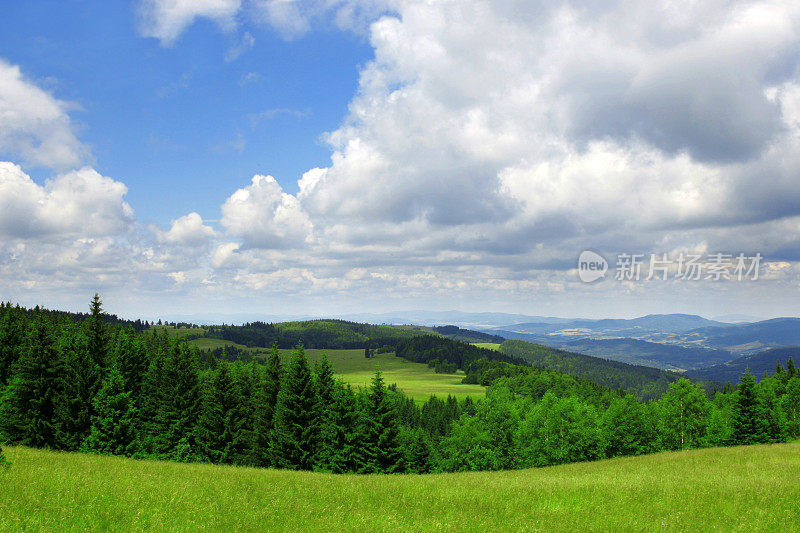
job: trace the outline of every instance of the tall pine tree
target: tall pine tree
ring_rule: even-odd
[[[63,330],[58,343],[59,349],[63,356],[67,371],[64,389],[65,400],[62,413],[65,449],[76,450],[80,448],[84,440],[89,434],[92,423],[92,418],[95,414],[94,405],[95,398],[102,384],[101,376],[102,370],[96,363],[89,353],[88,340],[84,332],[74,327],[68,327]]]
[[[104,315],[101,298],[96,292],[90,303],[90,315],[85,324],[86,333],[88,338],[88,344],[89,354],[99,368],[105,369],[107,364],[108,341],[108,333],[104,319]]]
[[[271,442],[274,424],[274,415],[281,386],[283,371],[279,348],[274,343],[263,375],[258,384],[254,399],[254,416],[251,452],[251,463],[257,466],[266,467],[272,464]]]
[[[198,451],[203,459],[211,462],[218,463],[232,464],[241,451],[235,447],[240,438],[240,433],[244,430],[242,406],[243,400],[233,375],[227,362],[222,361],[209,380],[205,383],[202,406],[198,422],[197,435]]]
[[[380,372],[376,372],[370,387],[367,400],[367,416],[365,438],[370,450],[371,460],[365,465],[367,471],[386,473],[399,473],[404,471],[405,466],[399,438],[399,418],[393,398],[389,396]]]
[[[38,448],[62,448],[62,421],[59,413],[63,412],[65,365],[55,346],[47,325],[41,317],[37,317],[27,340],[27,346],[19,360],[14,365],[12,379],[4,393],[3,403],[0,407],[0,426],[7,442]]]
[[[765,433],[761,416],[761,409],[756,392],[756,386],[754,377],[747,370],[742,376],[736,392],[736,397],[733,407],[733,413],[731,443],[736,445],[743,444],[752,444],[761,442]]]
[[[271,443],[273,465],[279,468],[302,470],[310,470],[314,467],[317,443],[319,419],[317,398],[314,382],[302,344],[295,349],[292,361],[282,381],[275,412],[274,427]]]
[[[9,380],[13,364],[18,360],[22,352],[25,338],[24,327],[22,317],[22,311],[18,308],[11,307],[10,304],[5,309],[5,311],[0,322],[0,387],[7,384]]]
[[[196,356],[184,342],[173,346],[168,357],[164,359],[158,409],[155,415],[155,433],[152,437],[155,444],[154,451],[160,457],[182,461],[196,460],[198,451],[195,439],[195,431],[200,405],[200,388]]]

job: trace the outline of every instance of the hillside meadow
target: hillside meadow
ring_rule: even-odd
[[[463,371],[452,373],[438,374],[430,367],[425,364],[412,362],[389,353],[374,354],[370,359],[365,358],[363,349],[306,349],[305,353],[312,364],[321,359],[323,353],[327,356],[336,377],[355,387],[368,387],[376,371],[381,371],[386,384],[394,384],[408,396],[418,402],[423,402],[433,395],[443,398],[452,395],[460,400],[468,396],[481,397],[485,394],[485,387],[478,385],[460,383],[465,375]],[[189,341],[189,344],[204,350],[222,348],[228,346],[250,351],[265,358],[270,350],[266,348],[251,348],[220,339],[200,338]],[[279,350],[287,361],[292,350],[288,349]]]
[[[482,531],[486,530],[569,531],[604,530],[669,531],[769,531],[798,529],[800,492],[800,443],[672,452],[519,471],[418,475],[341,475],[149,461],[8,447],[4,449],[13,466],[0,470],[0,530],[130,531],[135,530],[203,531]]]

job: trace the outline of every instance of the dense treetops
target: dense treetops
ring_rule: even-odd
[[[707,446],[777,442],[800,437],[800,373],[791,361],[758,383],[747,373],[738,387],[727,386],[710,397],[708,392],[685,378],[667,383],[663,394],[647,402],[623,391],[598,384],[592,375],[576,375],[523,365],[515,355],[485,350],[428,333],[393,339],[395,349],[409,359],[457,366],[468,372],[465,379],[489,385],[486,398],[478,401],[433,398],[419,406],[377,374],[368,388],[356,390],[335,378],[326,358],[311,368],[300,343],[289,358],[281,356],[276,343],[264,364],[199,358],[199,351],[161,331],[137,333],[131,325],[106,320],[98,296],[84,318],[9,306],[0,307],[0,442],[37,447],[182,461],[193,461],[344,473],[395,473],[519,468]],[[320,321],[322,330],[339,327],[335,321]],[[586,366],[574,368],[585,374]]]

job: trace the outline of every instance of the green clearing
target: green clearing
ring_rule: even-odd
[[[306,349],[306,355],[311,363],[316,361],[326,354],[336,376],[356,387],[368,387],[376,371],[380,370],[387,384],[397,384],[398,388],[416,401],[426,401],[432,394],[442,398],[451,395],[461,400],[468,396],[476,397],[485,395],[485,388],[479,385],[461,384],[464,374],[461,370],[454,374],[438,374],[431,368],[424,364],[411,362],[396,356],[392,353],[376,354],[371,359],[364,358],[364,350],[360,349],[343,350],[327,349]],[[213,349],[230,346],[250,351],[259,356],[266,356],[270,350],[266,348],[250,348],[228,341],[217,339],[200,338],[187,342],[202,349]],[[281,349],[282,356],[288,357],[293,350]]]
[[[484,343],[470,343],[473,345],[480,348],[490,349],[492,350],[499,351],[500,343],[492,343],[486,342]]]
[[[544,530],[587,531],[783,531],[796,529],[800,515],[800,484],[800,444],[794,443],[665,453],[520,471],[394,476],[383,475],[353,476],[147,461],[10,447],[3,448],[13,467],[0,470],[0,531],[40,530],[77,531],[426,531]]]
[[[381,371],[384,380],[388,385],[394,384],[408,396],[417,401],[425,401],[432,395],[443,397],[452,395],[460,399],[470,396],[476,397],[485,395],[485,388],[479,385],[468,385],[460,383],[465,374],[460,371],[455,374],[436,374],[433,369],[424,364],[411,362],[396,356],[392,353],[378,354],[369,359],[364,357],[364,350],[330,350],[308,349],[306,354],[310,362],[316,361],[326,354],[336,376],[356,387],[368,387],[376,371]],[[292,350],[280,350],[286,358]]]
[[[465,374],[461,371],[453,374],[438,374],[425,364],[411,362],[405,359],[397,357],[392,353],[378,354],[366,360],[363,350],[306,350],[310,361],[315,361],[322,357],[322,352],[326,353],[336,376],[356,387],[368,387],[376,371],[381,371],[384,381],[388,384],[394,384],[408,396],[417,401],[426,401],[432,394],[442,398],[451,395],[461,399],[469,396],[476,397],[485,395],[485,386],[461,384]]]

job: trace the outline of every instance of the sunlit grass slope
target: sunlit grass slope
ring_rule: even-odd
[[[800,518],[800,443],[666,453],[521,471],[413,476],[346,476],[135,460],[8,447],[4,449],[13,466],[7,470],[0,469],[0,531],[38,530],[299,531],[506,531],[510,530],[695,531],[797,531]]]
[[[368,387],[376,371],[380,370],[386,383],[395,384],[407,395],[418,401],[426,401],[431,395],[446,398],[449,394],[461,399],[467,396],[478,397],[485,395],[485,388],[478,385],[467,385],[460,383],[465,374],[460,371],[453,374],[438,374],[425,364],[411,362],[395,356],[391,353],[377,354],[368,359],[364,357],[364,349],[340,350],[331,350],[307,349],[306,353],[310,362],[318,361],[324,352],[327,356],[336,376],[356,387]],[[250,351],[262,358],[267,356],[269,350],[265,348],[250,348],[219,339],[200,338],[188,342],[202,349],[213,349],[230,346]],[[292,350],[285,349],[280,351],[287,358]]]
[[[438,374],[425,364],[411,362],[395,356],[394,353],[377,354],[368,359],[364,357],[364,350],[306,350],[310,361],[317,361],[325,351],[336,376],[356,387],[368,387],[377,370],[381,371],[384,381],[388,384],[395,384],[407,395],[417,400],[427,400],[432,394],[442,398],[451,395],[460,399],[467,396],[478,397],[485,395],[485,388],[479,385],[468,385],[460,383],[464,377],[463,371],[451,374]]]
[[[471,343],[475,346],[479,347],[480,348],[484,348],[499,351],[500,343],[483,342],[481,343]]]

